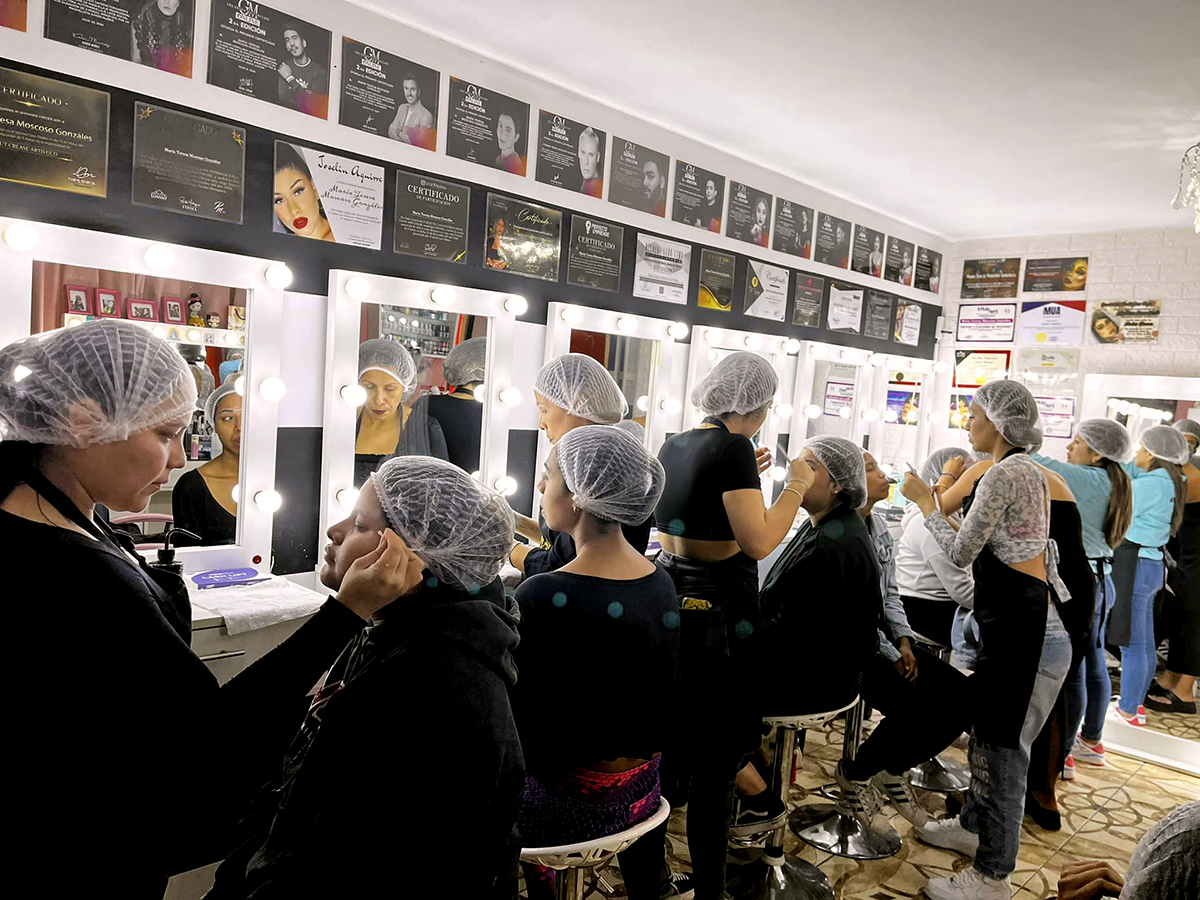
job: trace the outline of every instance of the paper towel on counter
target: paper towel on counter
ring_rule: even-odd
[[[228,634],[235,635],[306,617],[315,613],[327,599],[325,595],[305,588],[281,576],[271,576],[268,580],[252,584],[231,586],[202,590],[196,589],[189,581],[189,596],[194,607],[211,611],[223,616]]]

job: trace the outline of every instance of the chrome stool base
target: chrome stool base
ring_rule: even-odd
[[[838,856],[863,860],[871,860],[889,857],[898,852],[901,846],[901,838],[898,832],[889,826],[888,833],[877,834],[864,828],[853,815],[840,813],[835,805],[823,803],[802,806],[791,816],[790,827],[795,835],[809,845]]]
[[[767,856],[742,865],[729,864],[727,874],[727,893],[735,900],[834,900],[835,894],[827,877],[814,865],[791,855],[787,855],[776,859],[775,864],[769,864]]]
[[[944,761],[936,757],[908,771],[908,781],[912,787],[933,792],[948,793],[967,790],[970,785],[970,774],[966,768],[952,761]]]

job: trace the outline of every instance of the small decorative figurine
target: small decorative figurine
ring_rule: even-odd
[[[188,312],[188,325],[193,326],[204,327],[204,321],[203,302],[197,293],[190,294],[187,302]]]
[[[221,324],[220,315],[217,313],[209,313],[206,317],[206,327],[212,329],[217,329],[221,328]]]

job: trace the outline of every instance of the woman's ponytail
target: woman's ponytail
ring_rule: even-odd
[[[1103,525],[1106,543],[1110,548],[1115,549],[1122,544],[1132,521],[1132,489],[1130,477],[1122,465],[1109,458],[1103,458],[1100,464],[1108,474],[1111,485],[1110,499]]]

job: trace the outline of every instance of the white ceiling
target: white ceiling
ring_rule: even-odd
[[[951,239],[1160,227],[1187,227],[1191,216],[1170,209],[1183,150],[1200,136],[1200,0],[851,0],[552,0],[350,0],[454,43],[735,155]]]

